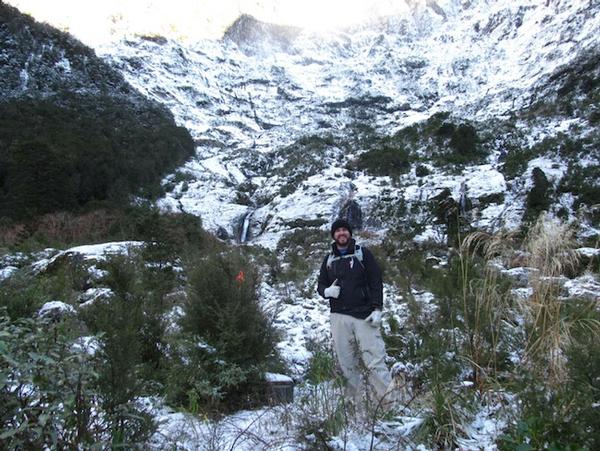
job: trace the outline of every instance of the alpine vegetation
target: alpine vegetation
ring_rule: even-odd
[[[91,49],[68,33],[23,14],[6,0],[0,3],[0,445],[1,449],[176,449],[189,450],[394,449],[421,450],[598,449],[600,445],[600,132],[600,5],[595,1],[494,0],[406,2],[403,12],[347,27],[314,31],[261,21],[245,13],[230,24],[221,39],[183,40],[153,33],[121,36]],[[364,336],[372,337],[376,353],[364,346]],[[121,27],[124,19],[114,12],[111,23]]]

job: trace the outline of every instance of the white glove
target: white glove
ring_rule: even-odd
[[[381,325],[382,319],[382,311],[380,310],[373,310],[373,311],[365,320],[367,323],[374,327],[378,327]]]
[[[341,288],[340,287],[336,285],[337,281],[337,279],[332,283],[333,284],[324,290],[324,294],[326,298],[338,298],[340,293]]]

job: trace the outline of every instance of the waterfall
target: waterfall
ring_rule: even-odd
[[[246,242],[247,238],[250,221],[250,219],[254,211],[254,210],[249,211],[244,218],[243,224],[240,236],[240,242],[242,243]]]

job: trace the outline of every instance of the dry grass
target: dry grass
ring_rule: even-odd
[[[81,214],[75,214],[68,212],[59,212],[47,214],[29,223],[21,223],[0,225],[0,247],[11,247],[19,245],[32,236],[38,236],[46,242],[57,245],[90,242],[94,242],[105,238],[117,219],[116,215],[104,209],[100,209]]]
[[[467,236],[461,243],[459,251],[462,285],[462,303],[465,327],[468,338],[467,359],[472,367],[476,385],[482,391],[487,379],[496,373],[498,360],[497,355],[498,345],[501,339],[501,329],[504,319],[509,315],[510,305],[510,300],[505,293],[500,290],[498,280],[499,274],[495,267],[489,263],[499,258],[506,259],[512,252],[514,239],[514,235],[509,233],[488,234],[483,232],[476,232]],[[476,278],[470,273],[471,269],[470,262],[474,261],[478,256],[488,263],[484,267],[484,274],[482,278]]]
[[[463,287],[462,297],[465,327],[469,340],[466,359],[471,363],[477,384],[481,390],[486,379],[496,368],[496,350],[499,343],[510,338],[505,336],[507,332],[501,329],[506,320],[517,325],[520,317],[525,324],[524,364],[537,372],[541,379],[550,386],[559,386],[566,378],[566,366],[565,351],[572,343],[572,332],[574,327],[583,327],[600,338],[600,323],[583,314],[567,314],[565,301],[561,299],[562,283],[566,274],[573,273],[579,264],[573,227],[542,215],[531,229],[523,245],[523,251],[518,250],[513,235],[504,233],[492,235],[481,232],[470,234],[461,243],[460,252]],[[504,264],[519,260],[520,264],[529,268],[531,296],[525,299],[512,297],[499,290],[499,272],[492,263],[499,260]],[[477,278],[470,274],[470,263],[477,255],[487,262],[483,278]]]
[[[94,241],[108,235],[110,228],[116,220],[115,215],[105,210],[101,209],[87,213],[76,215],[66,212],[61,212],[48,214],[40,218],[37,227],[37,232],[43,235],[52,242],[59,242],[74,243],[90,241]]]
[[[0,247],[11,247],[17,245],[25,239],[28,234],[26,226],[23,224],[14,224],[9,225],[4,225],[0,226]]]
[[[541,216],[531,230],[525,244],[528,257],[526,266],[536,269],[532,273],[529,283],[532,290],[532,295],[518,304],[528,327],[528,338],[525,350],[525,361],[541,372],[544,380],[551,386],[557,387],[564,382],[567,375],[565,350],[572,342],[572,331],[575,326],[587,327],[590,332],[600,336],[600,324],[585,317],[579,318],[565,314],[565,303],[560,297],[562,276],[577,267],[579,257],[575,250],[574,230],[569,225]]]

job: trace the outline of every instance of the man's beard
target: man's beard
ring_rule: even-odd
[[[335,240],[336,245],[339,247],[346,247],[349,245],[350,239],[350,238],[345,236],[341,236],[336,239]]]

